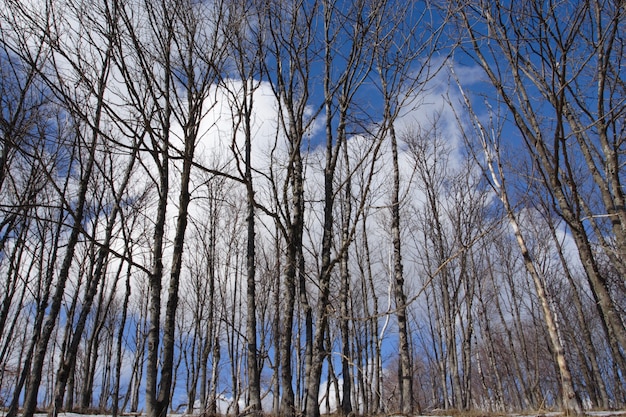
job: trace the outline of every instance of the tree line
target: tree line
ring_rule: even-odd
[[[626,404],[626,246],[624,98],[624,4],[614,0],[405,2],[392,0],[250,0],[97,0],[2,0],[0,11],[0,274],[0,404],[8,416],[95,410],[114,414],[145,412],[150,417],[164,417],[167,413],[302,416],[430,412],[437,409],[494,411],[559,409],[578,415],[589,409],[618,409]]]

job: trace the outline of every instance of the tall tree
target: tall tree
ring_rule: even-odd
[[[320,2],[319,19],[322,28],[319,37],[319,52],[323,61],[322,82],[323,86],[324,136],[322,203],[323,215],[321,221],[322,232],[318,276],[315,283],[318,288],[315,327],[310,358],[306,368],[305,414],[310,417],[320,416],[319,400],[321,376],[324,362],[329,357],[325,345],[329,324],[329,298],[334,267],[344,258],[353,238],[356,227],[369,191],[367,187],[361,196],[355,216],[348,233],[344,233],[341,246],[333,251],[336,195],[347,182],[336,188],[335,179],[338,172],[338,162],[351,133],[367,132],[364,120],[371,120],[369,114],[354,109],[366,82],[372,73],[376,48],[370,48],[375,39],[375,28],[383,12],[380,2],[359,1],[349,4],[332,0]],[[371,136],[375,139],[370,145],[371,152],[376,154],[380,148],[381,131],[377,131]],[[358,167],[363,161],[359,161],[352,168]]]
[[[233,55],[234,69],[231,76],[241,82],[233,82],[229,79],[225,80],[225,89],[230,90],[229,99],[233,123],[233,142],[231,146],[234,152],[239,174],[246,189],[247,212],[246,217],[247,228],[246,245],[246,336],[247,355],[246,359],[248,382],[247,410],[253,413],[262,412],[258,346],[256,295],[256,202],[253,178],[252,145],[254,130],[255,93],[261,82],[261,72],[264,54],[261,36],[263,32],[259,26],[263,20],[259,18],[259,14],[254,3],[248,5],[242,2],[232,4],[228,14],[229,20],[225,25],[224,38],[228,39],[229,49]],[[241,150],[240,137],[243,137],[243,151]]]
[[[463,43],[467,52],[484,71],[510,115],[539,174],[531,186],[543,188],[549,196],[555,211],[564,221],[577,246],[579,256],[598,307],[615,361],[624,369],[625,362],[626,330],[607,280],[600,267],[600,259],[606,257],[614,269],[625,274],[626,226],[626,209],[623,182],[624,164],[623,141],[624,86],[621,74],[624,43],[624,7],[618,1],[579,1],[545,2],[528,0],[521,2],[454,2],[453,6],[459,29],[467,41]]]
[[[34,352],[24,399],[24,416],[30,416],[35,412],[40,384],[43,376],[45,357],[61,310],[66,284],[69,280],[76,250],[83,227],[83,221],[87,215],[90,186],[94,169],[98,145],[102,142],[101,133],[104,108],[104,98],[109,78],[112,54],[112,44],[105,45],[104,52],[93,62],[94,74],[81,74],[71,62],[67,71],[60,66],[64,59],[59,45],[73,49],[74,32],[64,38],[59,31],[69,30],[63,18],[49,9],[45,15],[34,4],[7,4],[13,14],[30,28],[40,32],[45,43],[52,52],[52,62],[58,64],[51,73],[39,72],[47,86],[69,113],[72,126],[74,142],[69,144],[76,159],[78,176],[75,200],[70,202],[66,194],[59,195],[72,217],[72,224],[66,244],[62,264],[58,272],[55,286],[50,303],[49,309],[43,322]],[[36,68],[37,49],[34,52],[27,47],[19,51],[32,68]],[[69,80],[74,80],[73,88],[67,88]],[[68,177],[74,174],[71,168],[67,170]],[[16,410],[12,409],[8,415],[13,415]],[[78,60],[84,60],[85,56],[79,56]],[[48,176],[56,176],[51,172],[47,172]],[[21,389],[19,383],[16,392]],[[78,103],[89,103],[87,106]],[[74,162],[69,162],[71,167]]]
[[[194,156],[199,137],[200,121],[212,105],[208,99],[211,85],[216,79],[223,57],[223,49],[218,41],[217,28],[213,23],[223,16],[222,3],[208,4],[180,0],[155,4],[141,1],[126,4],[120,11],[120,23],[117,34],[116,60],[128,91],[126,101],[129,112],[134,113],[142,122],[139,128],[145,129],[145,140],[143,147],[151,157],[150,165],[154,166],[158,197],[153,236],[151,271],[149,275],[150,293],[150,317],[146,377],[146,410],[151,417],[163,416],[168,410],[173,382],[176,314],[179,298],[179,290],[191,193],[191,171],[195,163]],[[162,291],[166,272],[164,261],[168,219],[167,214],[172,183],[171,166],[179,161],[178,196],[176,222],[173,232],[172,260],[168,280],[168,295],[161,329]],[[134,135],[144,138],[144,131]],[[163,340],[161,357],[159,348]],[[125,118],[126,126],[132,126]]]
[[[270,178],[274,179],[273,194],[277,211],[273,218],[285,242],[285,254],[282,290],[284,295],[281,314],[279,350],[280,354],[280,413],[288,417],[298,413],[293,385],[292,351],[296,297],[300,288],[300,300],[305,316],[306,341],[311,341],[312,313],[305,287],[304,257],[302,240],[305,222],[304,215],[304,169],[306,136],[316,115],[309,115],[310,86],[314,53],[313,42],[315,33],[314,20],[318,7],[316,3],[303,0],[291,3],[278,0],[261,1],[260,9],[266,11],[263,16],[264,27],[267,32],[267,54],[264,70],[276,98],[278,114],[277,142],[283,136],[286,143],[287,161],[283,174],[275,172],[272,164]]]
[[[488,127],[480,121],[474,112],[472,105],[468,97],[461,88],[461,94],[467,109],[473,117],[476,130],[473,134],[477,136],[483,156],[480,160],[484,161],[483,170],[489,181],[492,188],[500,200],[512,229],[526,268],[533,281],[536,292],[540,302],[547,331],[549,336],[550,346],[554,354],[560,377],[561,399],[564,410],[578,415],[582,415],[582,405],[580,399],[575,390],[571,372],[561,338],[558,332],[558,319],[552,306],[552,302],[546,288],[545,277],[532,253],[531,249],[527,243],[528,239],[520,224],[520,215],[516,210],[511,200],[509,187],[500,151],[500,139],[495,132],[499,131],[495,126]],[[466,140],[470,141],[470,136],[466,136]]]
[[[390,144],[392,168],[392,186],[390,196],[391,238],[393,249],[393,262],[394,298],[398,325],[400,360],[399,365],[400,402],[401,412],[409,414],[413,412],[416,404],[413,392],[413,373],[407,312],[407,300],[404,281],[404,266],[402,258],[401,219],[401,175],[398,135],[396,131],[397,120],[402,112],[413,106],[423,92],[426,84],[438,72],[439,64],[432,59],[438,44],[438,40],[441,34],[442,22],[436,22],[425,8],[420,15],[413,12],[415,5],[401,2],[380,2],[377,11],[378,18],[372,30],[375,34],[375,41],[381,48],[375,55],[375,65],[378,75],[383,103],[382,112],[384,125]],[[421,60],[420,67],[415,66],[417,60]],[[430,30],[422,31],[428,26]]]

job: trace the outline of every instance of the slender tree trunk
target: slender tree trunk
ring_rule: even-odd
[[[413,379],[406,308],[406,295],[404,289],[404,277],[401,248],[400,223],[400,170],[398,158],[398,146],[394,128],[392,124],[389,129],[389,135],[391,142],[393,173],[393,181],[391,201],[391,228],[393,253],[394,296],[398,325],[400,362],[399,366],[400,402],[401,412],[408,415],[412,413],[414,408],[413,387]]]
[[[66,353],[58,370],[54,396],[54,406],[51,415],[55,417],[62,408],[68,379],[73,373],[76,361],[78,350],[92,305],[95,297],[98,291],[98,287],[104,278],[106,270],[106,260],[108,256],[110,244],[113,236],[114,228],[117,222],[120,209],[120,203],[132,174],[136,155],[134,151],[128,165],[122,178],[122,182],[115,198],[114,206],[109,216],[106,227],[104,239],[97,254],[96,263],[91,277],[87,284],[87,289],[79,317],[75,324],[73,334]]]
[[[500,197],[504,205],[518,245],[520,249],[525,266],[533,281],[542,309],[546,327],[560,376],[560,384],[562,392],[562,402],[564,410],[572,413],[576,415],[582,415],[583,410],[579,398],[574,389],[572,378],[558,331],[556,322],[545,287],[543,280],[536,268],[533,260],[515,216],[511,208],[507,197],[503,188],[505,184],[501,184],[500,193]]]
[[[112,407],[111,412],[113,417],[118,417],[119,409],[120,390],[123,354],[123,342],[128,312],[128,309],[131,292],[131,285],[132,267],[129,263],[126,273],[125,290],[122,305],[121,317],[118,330],[116,349],[115,374],[113,392]],[[128,254],[130,254],[130,249],[128,248]]]
[[[341,361],[342,365],[342,386],[341,409],[342,414],[348,416],[352,411],[352,378],[351,363],[354,360],[351,353],[350,344],[350,330],[348,317],[350,310],[348,302],[350,295],[350,283],[349,285],[350,275],[348,269],[347,251],[343,258],[340,267],[340,272],[342,279],[342,287],[340,296],[340,300],[341,319],[340,323],[341,333],[342,355]]]
[[[162,149],[163,159],[159,161],[159,170],[158,205],[154,228],[152,249],[153,263],[149,276],[149,323],[147,339],[146,374],[146,391],[145,395],[146,411],[148,417],[165,417],[166,410],[159,404],[157,399],[158,377],[159,349],[161,337],[161,300],[163,269],[163,251],[166,219],[167,197],[169,190],[169,160],[166,155],[169,151],[167,146]]]
[[[208,306],[207,321],[202,350],[200,381],[200,395],[202,407],[201,412],[210,413],[210,399],[211,383],[213,380],[209,378],[208,365],[209,356],[215,352],[215,343],[219,343],[216,330],[215,316],[215,284],[217,280],[216,271],[216,263],[217,215],[218,211],[217,206],[217,196],[213,194],[213,189],[209,186],[209,222],[208,239],[204,244],[206,252],[207,271],[208,281]],[[218,367],[213,356],[213,368]]]
[[[272,331],[274,335],[274,364],[273,368],[274,372],[273,395],[273,405],[272,410],[274,414],[278,415],[280,411],[281,385],[281,379],[280,370],[282,367],[281,334],[281,304],[280,302],[282,293],[281,291],[282,285],[280,277],[282,269],[279,255],[276,259],[276,278],[273,287],[273,305],[275,309],[273,313],[272,326]],[[274,241],[274,246],[276,253],[280,253],[280,245],[281,239],[279,235],[280,231],[276,230]]]
[[[193,162],[196,137],[195,130],[197,126],[186,126],[185,145],[183,157],[178,212],[173,249],[173,256],[163,331],[163,354],[158,396],[154,409],[155,414],[149,417],[164,417],[168,410],[174,375],[175,327],[175,319],[179,296],[179,285],[183,262],[184,239],[188,218],[188,209],[190,201],[190,187],[191,169]]]
[[[550,230],[551,236],[557,247],[557,252],[564,270],[564,273],[571,288],[571,296],[580,328],[582,333],[582,343],[585,347],[584,355],[580,359],[585,363],[580,365],[586,367],[586,361],[589,360],[591,367],[591,380],[588,385],[588,389],[593,396],[596,397],[597,405],[603,409],[608,409],[610,405],[607,390],[600,369],[597,358],[598,355],[593,343],[591,333],[584,312],[582,301],[579,293],[578,286],[574,281],[567,261],[564,256],[563,248],[557,236],[554,223],[548,219],[547,223]]]
[[[212,354],[213,360],[213,366],[211,376],[211,380],[208,406],[206,410],[209,415],[216,415],[218,410],[217,408],[218,396],[217,391],[219,379],[219,368],[221,356],[221,347],[219,337],[217,337],[213,344],[213,350]]]
[[[299,145],[296,143],[292,148],[294,162],[292,183],[293,213],[293,220],[289,227],[287,239],[287,252],[284,279],[284,312],[280,342],[281,372],[281,396],[280,413],[286,417],[292,417],[296,414],[295,405],[295,396],[293,388],[293,372],[291,363],[296,287],[296,278],[299,262],[299,253],[301,246],[301,236],[303,224],[301,209],[303,194],[303,186],[301,176],[301,165]]]
[[[330,72],[325,75],[326,106],[327,110],[326,135],[326,163],[324,169],[324,190],[323,209],[321,262],[318,281],[319,291],[317,306],[317,316],[315,332],[312,340],[313,345],[312,360],[310,366],[306,368],[305,397],[305,410],[307,417],[319,417],[320,413],[319,402],[319,395],[322,370],[326,355],[324,344],[328,322],[328,305],[329,301],[331,272],[332,267],[331,254],[334,218],[333,213],[334,190],[333,184],[336,161],[336,155],[333,151],[334,144],[333,139],[332,112],[330,108],[332,99],[330,95]],[[330,61],[326,61],[327,70],[330,71]],[[340,121],[338,131],[342,129],[340,125],[346,121]],[[329,49],[327,49],[327,59],[330,59]],[[342,138],[340,133],[337,139],[338,143]]]
[[[505,404],[504,399],[504,392],[501,374],[496,364],[494,348],[495,344],[492,332],[486,298],[488,295],[483,292],[483,287],[482,280],[478,279],[478,287],[479,295],[478,301],[480,304],[480,312],[478,318],[483,317],[483,323],[482,328],[486,341],[485,347],[488,360],[490,373],[495,381],[495,388],[492,388],[494,392],[494,398],[490,402],[495,402],[495,410],[500,411],[504,411]],[[492,268],[490,266],[488,273],[489,275],[493,274]]]
[[[368,215],[364,214],[361,224],[362,224],[363,248],[365,261],[363,291],[369,297],[364,297],[364,311],[368,313],[369,309],[368,302],[371,300],[373,304],[371,308],[371,318],[366,321],[365,326],[370,329],[371,336],[371,340],[367,340],[367,347],[371,360],[371,367],[368,360],[368,370],[365,374],[367,378],[363,383],[367,389],[371,391],[370,401],[364,404],[364,412],[369,408],[372,414],[377,414],[383,410],[382,397],[383,375],[381,351],[381,343],[379,336],[378,316],[379,312],[377,289],[374,280],[371,266],[372,264],[369,244],[367,223]]]
[[[46,318],[43,324],[42,332],[37,342],[33,358],[33,363],[25,395],[23,417],[32,417],[35,411],[37,403],[37,396],[41,382],[44,363],[50,338],[56,326],[56,321],[62,305],[65,287],[73,260],[76,246],[80,237],[91,176],[95,162],[96,148],[99,138],[98,129],[102,105],[102,96],[108,73],[105,69],[101,75],[98,107],[96,109],[95,125],[89,145],[87,159],[83,170],[82,170],[76,206],[73,210],[73,224],[65,250],[65,256],[57,277],[56,286]],[[81,140],[78,132],[77,140]]]
[[[475,297],[475,285],[477,280],[481,278],[475,275],[473,276],[466,276],[461,278],[464,282],[465,290],[464,301],[466,305],[465,314],[465,318],[466,322],[463,327],[461,348],[462,368],[463,369],[461,390],[462,398],[461,406],[462,410],[469,410],[472,402],[472,348],[472,343],[474,330],[473,304]]]
[[[350,308],[351,294],[351,278],[349,268],[349,257],[347,249],[341,256],[340,265],[341,287],[339,298],[340,302],[340,324],[342,355],[341,359],[342,367],[342,383],[341,411],[344,416],[348,416],[353,411],[352,404],[352,377],[351,364],[354,360],[351,355],[350,342],[350,323],[349,316],[352,309]],[[352,191],[350,174],[351,170],[350,165],[350,160],[348,152],[348,147],[343,147],[343,155],[344,169],[346,173],[345,188],[343,194],[341,228],[342,247],[347,247],[350,243],[350,221],[352,214]]]
[[[252,173],[251,146],[252,134],[251,130],[252,116],[252,95],[253,91],[249,92],[246,85],[244,92],[244,104],[245,156],[245,182],[247,194],[247,248],[246,259],[247,269],[246,314],[247,364],[249,391],[249,401],[248,408],[254,414],[258,414],[262,411],[260,379],[258,364],[256,319],[257,315],[256,298],[255,265],[256,261],[255,248],[255,202]],[[242,81],[247,84],[248,80]]]
[[[141,386],[144,380],[143,378],[145,366],[144,352],[145,352],[148,341],[148,335],[146,322],[149,312],[148,313],[149,300],[146,300],[146,302],[142,304],[141,315],[137,323],[136,330],[136,350],[133,367],[133,377],[129,386],[130,406],[129,411],[135,413],[139,410],[140,392]]]

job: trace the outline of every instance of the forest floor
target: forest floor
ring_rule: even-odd
[[[418,417],[434,417],[432,416],[441,417],[567,417],[567,414],[559,411],[530,411],[526,413],[495,413],[483,412],[476,410],[478,411],[471,411],[466,413],[462,412],[457,412],[450,414],[446,414],[445,412],[429,414],[426,414],[422,416],[415,416]],[[583,415],[590,417],[626,417],[626,409],[622,410],[611,410],[601,411],[603,410],[586,411]],[[397,417],[401,416],[393,416]]]
[[[519,413],[483,413],[479,411],[472,411],[467,413],[457,412],[449,414],[438,412],[431,414],[426,414],[413,417],[567,417],[566,413],[554,411],[539,412]],[[585,416],[592,417],[626,417],[626,409],[622,410],[592,411],[585,412]],[[89,415],[73,413],[59,413],[59,417],[111,417],[110,415],[102,414],[89,414]],[[184,417],[184,414],[171,414],[167,417]],[[47,417],[47,414],[39,413],[33,417]],[[392,414],[384,417],[407,417],[405,416]],[[143,417],[143,414],[132,414],[132,417]],[[0,411],[0,417],[4,417],[2,413]],[[267,417],[272,417],[268,413]]]

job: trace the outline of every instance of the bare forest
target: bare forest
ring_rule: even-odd
[[[441,410],[488,413],[563,411],[569,415],[626,408],[626,188],[626,22],[626,6],[622,0],[416,0],[0,0],[0,414],[5,417],[67,412],[164,417],[168,414],[302,417],[436,413]]]

